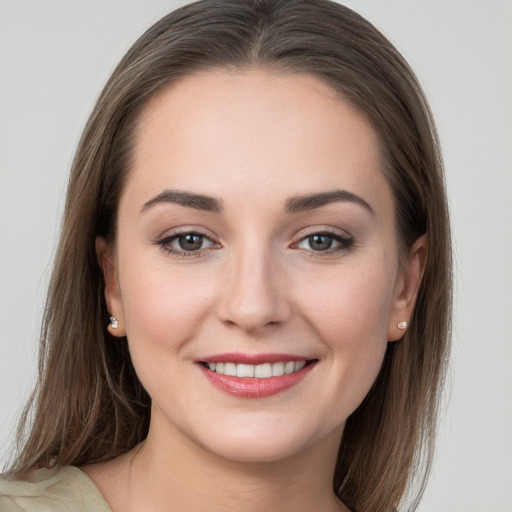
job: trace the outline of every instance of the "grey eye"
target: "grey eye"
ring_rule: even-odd
[[[308,237],[300,243],[306,242],[310,249],[314,251],[325,251],[332,248],[334,241],[332,236],[325,234],[316,234]]]
[[[330,254],[350,249],[355,240],[350,236],[346,237],[338,233],[324,232],[318,232],[307,236],[300,240],[296,247],[312,252]]]
[[[171,256],[182,257],[199,257],[206,253],[211,249],[219,247],[210,237],[200,232],[188,231],[190,232],[183,231],[183,232],[168,236],[156,241],[156,245],[160,246],[163,251]]]
[[[204,236],[197,234],[190,233],[183,235],[179,236],[176,240],[179,246],[179,248],[185,251],[195,251],[199,250],[203,248],[203,243],[207,240]]]

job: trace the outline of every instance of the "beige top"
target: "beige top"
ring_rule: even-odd
[[[0,512],[112,512],[98,489],[85,473],[73,466],[48,468],[36,470],[29,474],[26,480],[8,480],[0,477]]]

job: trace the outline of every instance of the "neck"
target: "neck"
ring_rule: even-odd
[[[219,456],[203,449],[178,432],[165,436],[156,428],[152,428],[145,442],[129,454],[126,460],[130,510],[208,510],[212,512],[242,510],[249,512],[273,510],[288,511],[309,510],[320,510],[324,511],[345,510],[335,496],[332,487],[332,480],[341,433],[337,431],[321,445],[311,446],[300,453],[277,461],[263,462],[233,461]]]

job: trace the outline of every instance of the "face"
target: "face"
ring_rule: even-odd
[[[399,268],[392,192],[382,173],[376,135],[364,117],[315,77],[303,74],[274,74],[260,70],[204,72],[174,84],[151,100],[139,120],[135,156],[119,205],[117,238],[115,248],[98,239],[98,255],[106,276],[106,297],[110,312],[120,320],[115,335],[126,335],[136,372],[152,399],[151,436],[186,438],[196,446],[232,460],[276,460],[326,442],[339,443],[345,421],[363,400],[380,370],[387,343],[402,336],[396,323],[408,319],[420,270],[417,256]]]

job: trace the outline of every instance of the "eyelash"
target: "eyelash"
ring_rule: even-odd
[[[293,244],[296,248],[300,243],[304,242],[313,237],[326,237],[338,244],[335,248],[330,247],[326,250],[320,251],[316,251],[312,249],[305,249],[312,257],[325,257],[342,252],[348,252],[353,247],[355,240],[351,235],[327,230],[311,230],[310,232],[303,233],[299,241]]]
[[[221,247],[208,236],[203,233],[191,230],[193,231],[188,231],[178,232],[160,239],[155,242],[164,252],[175,257],[186,258],[197,258],[202,256],[213,248]],[[316,251],[312,249],[304,249],[314,257],[323,257],[350,250],[355,242],[354,238],[350,235],[343,235],[336,232],[325,230],[313,230],[303,234],[299,240],[292,245],[293,248],[301,249],[298,245],[316,236],[329,238],[333,242],[339,244],[332,248],[330,247],[326,250]],[[177,249],[170,244],[185,236],[196,236],[201,238],[202,242],[207,241],[211,244],[209,247],[197,250],[189,251],[182,249]]]
[[[193,231],[188,231],[178,232],[168,236],[166,236],[156,241],[156,244],[166,253],[176,257],[187,258],[196,257],[196,258],[201,256],[215,246],[220,247],[211,238],[203,233],[191,230]],[[186,237],[187,236],[195,236],[199,237],[204,241],[209,241],[212,245],[206,248],[194,251],[187,251],[183,249],[177,249],[172,246],[172,242],[177,241],[182,237]]]

